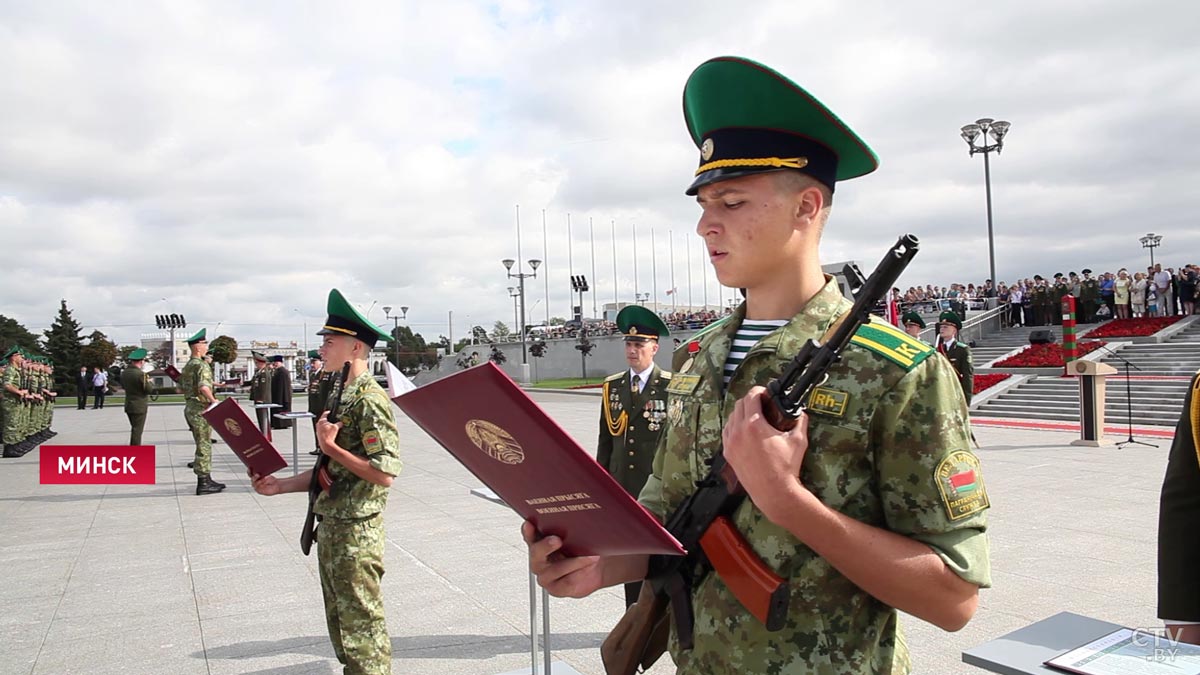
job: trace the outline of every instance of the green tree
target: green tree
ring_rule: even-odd
[[[157,368],[163,369],[168,365],[172,363],[172,357],[170,344],[170,340],[164,340],[159,346],[150,353],[149,358],[153,365]]]
[[[14,319],[0,315],[0,353],[6,352],[12,345],[17,345],[32,353],[42,354],[43,351],[37,337]]]
[[[91,368],[98,367],[106,371],[114,363],[118,355],[117,347],[113,342],[109,341],[103,332],[96,330],[89,336],[89,344],[80,349],[80,360],[83,365]]]
[[[216,338],[209,343],[208,353],[212,358],[215,363],[226,364],[232,363],[237,359],[238,343],[233,337],[223,335]]]
[[[437,363],[436,348],[431,348],[420,334],[414,334],[408,326],[396,325],[391,332],[391,336],[400,344],[393,343],[388,345],[388,359],[402,372],[410,375],[423,368],[429,368]]]
[[[477,343],[490,343],[491,341],[485,329],[481,326],[476,325],[472,329],[472,334],[473,340]]]
[[[492,334],[494,338],[499,339],[507,337],[511,334],[511,331],[503,321],[496,321],[493,328]]]
[[[130,362],[129,357],[132,352],[139,347],[132,345],[126,345],[118,348],[117,353],[117,361],[121,366],[123,368],[128,366]]]
[[[72,313],[68,308],[65,299],[61,299],[58,314],[51,326],[44,331],[47,354],[55,364],[55,378],[58,391],[67,394],[76,394],[75,377],[81,366],[82,339],[80,335],[81,325],[73,318]]]
[[[550,318],[549,323],[550,326],[562,326],[566,324],[566,319],[562,317],[555,316]]]

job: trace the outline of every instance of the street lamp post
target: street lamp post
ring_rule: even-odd
[[[384,306],[385,318],[392,318],[394,326],[392,334],[393,339],[395,364],[398,370],[400,367],[400,342],[397,337],[398,329],[398,322],[403,319],[406,320],[406,316],[409,306],[403,306],[399,307],[402,316],[391,316],[392,306]]]
[[[647,292],[636,292],[635,296],[637,303],[645,307],[645,303],[649,300],[650,294]]]
[[[518,315],[518,303],[520,295],[519,291],[517,287],[508,287],[509,296],[513,299],[514,309],[514,323],[513,321],[514,329],[518,324],[519,320]]]
[[[1159,246],[1163,235],[1156,235],[1152,233],[1150,233],[1138,239],[1143,247],[1149,249],[1150,255],[1150,266],[1154,268],[1154,249]]]
[[[990,276],[992,283],[997,284],[995,265],[991,192],[990,191],[990,173],[989,154],[994,151],[999,154],[1003,147],[1003,141],[1011,126],[1008,121],[996,121],[990,118],[981,118],[974,123],[963,126],[960,131],[962,139],[968,144],[971,157],[977,153],[982,153],[984,157],[985,171],[985,187],[986,193]],[[994,143],[988,144],[989,135],[994,139]],[[981,141],[981,145],[976,145],[977,140]]]
[[[502,263],[506,268],[508,278],[518,278],[518,288],[520,311],[517,328],[520,334],[522,350],[522,380],[528,383],[528,362],[525,331],[524,327],[525,311],[525,278],[536,278],[536,271],[543,261],[536,259],[529,259],[528,263],[532,269],[532,273],[513,272],[511,271],[516,261],[512,259],[503,259]]]

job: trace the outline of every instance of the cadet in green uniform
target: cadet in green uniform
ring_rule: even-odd
[[[836,182],[870,173],[878,163],[870,149],[828,109],[790,80],[764,66],[740,58],[724,57],[703,63],[689,78],[682,97],[689,131],[700,152],[700,166],[688,193],[696,196],[702,211],[698,227],[721,285],[745,289],[746,302],[676,352],[668,401],[668,423],[640,502],[661,518],[673,512],[706,474],[706,460],[721,449],[750,497],[730,517],[757,557],[790,582],[789,614],[781,630],[770,632],[744,608],[715,573],[690,590],[694,606],[694,648],[684,651],[673,636],[671,650],[680,673],[909,673],[909,657],[898,626],[899,610],[950,631],[963,627],[976,611],[979,588],[991,584],[985,531],[987,500],[978,460],[970,450],[967,409],[947,360],[892,326],[877,321],[861,329],[819,390],[821,403],[812,403],[794,431],[779,433],[762,419],[762,389],[810,339],[819,338],[850,307],[833,278],[822,275],[818,249]],[[647,571],[647,556],[567,558],[558,537],[538,538],[532,523],[522,528],[539,583],[556,596],[583,597],[602,587],[641,578]]]
[[[211,479],[211,455],[212,451],[211,426],[201,414],[211,405],[217,401],[213,393],[213,374],[211,368],[203,359],[207,352],[206,329],[202,329],[186,340],[191,350],[191,356],[180,376],[180,381],[185,397],[185,417],[191,430],[196,446],[192,468],[197,477],[196,495],[201,495],[217,493],[225,489],[225,485]]]
[[[902,318],[902,323],[907,334],[913,338],[919,340],[921,332],[926,328],[926,324],[920,314],[914,311],[909,311],[904,314]]]
[[[328,629],[335,653],[346,675],[373,675],[391,673],[391,654],[381,589],[385,534],[383,516],[391,483],[401,469],[398,434],[390,400],[371,374],[367,359],[377,340],[393,339],[354,309],[336,289],[332,289],[327,302],[328,319],[318,334],[325,336],[320,352],[326,363],[352,365],[341,399],[340,419],[330,421],[324,412],[316,428],[321,449],[330,458],[329,471],[333,485],[319,496],[314,510],[321,518],[317,539],[318,561]],[[255,490],[264,495],[307,491],[312,470],[293,477],[252,476]]]
[[[656,314],[641,306],[631,304],[618,313],[616,324],[624,336],[625,354],[629,368],[606,379],[603,388],[596,461],[611,474],[624,489],[636,498],[650,475],[655,451],[666,415],[666,388],[672,373],[660,369],[653,360],[659,349],[659,338],[669,334],[667,327]],[[641,585],[640,581],[625,584],[626,605],[631,605],[636,601]]]
[[[1161,491],[1158,538],[1158,616],[1168,622],[1168,630],[1185,641],[1200,645],[1200,539],[1197,535],[1200,530],[1200,372],[1193,377],[1176,430]]]
[[[314,415],[312,422],[316,447],[310,454],[319,455],[319,441],[316,435],[316,429],[318,420],[325,407],[333,379],[333,373],[329,372],[324,369],[319,350],[310,350],[307,355],[310,361],[310,369],[307,389],[308,403],[307,411]]]
[[[939,333],[936,344],[937,351],[945,356],[954,369],[967,404],[969,405],[973,396],[973,366],[970,346],[958,340],[958,334],[962,326],[961,321],[957,315],[950,311],[945,311],[939,317],[938,327]]]
[[[130,422],[131,428],[129,444],[135,446],[142,444],[142,437],[148,410],[148,398],[150,391],[150,385],[148,377],[143,368],[147,353],[145,349],[139,348],[131,351],[127,359],[127,365],[121,374],[121,381],[125,394],[124,410]]]
[[[3,357],[6,365],[0,385],[0,409],[3,415],[3,456],[10,458],[20,457],[28,451],[22,421],[22,410],[29,392],[22,387],[24,353],[19,347],[14,345],[7,350]]]

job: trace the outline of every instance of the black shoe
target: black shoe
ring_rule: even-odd
[[[320,455],[320,450],[313,450],[307,454],[315,456]]]
[[[194,468],[194,461],[191,461],[187,463],[187,468]]]
[[[16,458],[22,456],[23,453],[19,452],[15,444],[5,444],[3,451],[3,458]]]
[[[215,494],[225,490],[225,485],[213,481],[208,474],[198,475],[197,482],[196,495]]]

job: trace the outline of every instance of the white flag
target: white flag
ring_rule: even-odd
[[[389,399],[394,398],[417,388],[415,384],[390,362],[386,362],[386,376],[388,384],[388,392]]]

